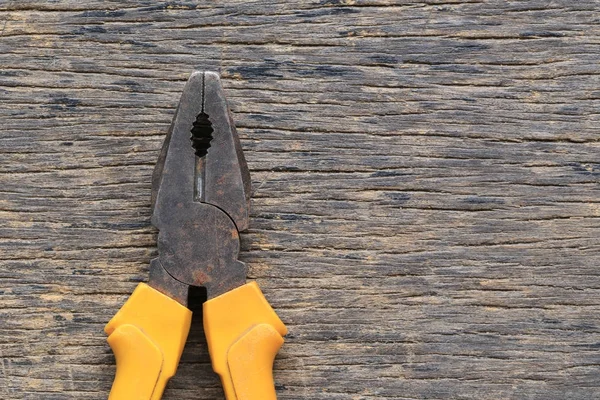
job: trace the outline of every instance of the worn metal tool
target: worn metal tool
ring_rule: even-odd
[[[246,266],[237,259],[240,247],[239,232],[247,229],[249,218],[250,176],[218,76],[212,72],[194,72],[186,84],[172,124],[164,143],[153,177],[152,206],[152,224],[159,229],[158,240],[159,256],[151,261],[149,283],[140,283],[124,305],[104,328],[116,358],[117,370],[109,400],[160,400],[168,379],[175,374],[189,331],[192,312],[187,308],[188,290],[193,286],[206,288],[208,300],[203,304],[203,322],[213,368],[220,375],[227,400],[261,400],[276,399],[272,374],[273,359],[282,344],[286,329],[261,292],[256,282],[246,283]]]

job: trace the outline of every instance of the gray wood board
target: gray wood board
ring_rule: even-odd
[[[220,71],[251,171],[253,184],[251,227],[242,237],[242,258],[291,332],[274,365],[279,399],[600,399],[600,286],[599,117],[600,3],[596,1],[340,1],[272,2],[30,1],[0,1],[0,399],[106,399],[116,369],[102,328],[147,273],[149,260],[156,255],[156,231],[150,224],[151,173],[186,79],[194,68]],[[210,365],[200,322],[197,317],[177,375],[170,383],[163,399],[222,399],[224,394]]]

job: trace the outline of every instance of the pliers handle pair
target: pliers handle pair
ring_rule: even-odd
[[[240,249],[239,232],[248,228],[250,193],[250,176],[218,75],[212,72],[194,72],[186,83],[179,105],[163,146],[153,177],[152,204],[152,223],[158,230],[158,257],[150,262],[149,284],[140,283],[124,305],[104,328],[116,358],[117,370],[109,400],[159,400],[169,379],[175,374],[190,328],[192,312],[187,308],[189,287],[205,287],[208,299],[203,305],[203,323],[213,368],[221,378],[227,400],[276,400],[272,374],[273,360],[283,342],[287,329],[266,300],[256,282],[246,283],[247,267],[237,259]]]

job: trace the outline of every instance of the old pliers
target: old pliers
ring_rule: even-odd
[[[203,322],[213,369],[220,375],[227,400],[259,400],[276,399],[272,371],[273,360],[282,343],[287,330],[267,301],[255,282],[246,283],[246,266],[237,259],[240,247],[239,232],[247,229],[249,218],[250,176],[218,76],[212,72],[194,72],[186,83],[178,108],[160,154],[153,178],[152,205],[152,224],[158,228],[158,257],[150,262],[149,284],[140,283],[124,305],[104,328],[116,358],[117,370],[109,400],[160,400],[168,379],[175,374],[189,331],[192,313],[187,307],[188,289],[193,286],[206,288],[208,300],[203,304]]]

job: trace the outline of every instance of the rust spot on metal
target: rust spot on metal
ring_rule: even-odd
[[[211,277],[203,271],[201,270],[197,270],[193,272],[194,279],[199,285],[203,285],[207,283],[212,281]]]

